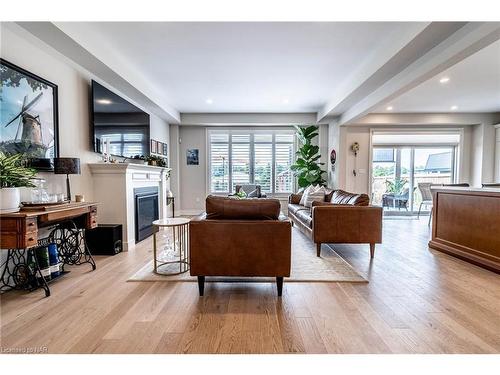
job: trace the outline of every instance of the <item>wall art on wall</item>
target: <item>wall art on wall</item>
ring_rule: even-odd
[[[168,146],[165,142],[163,145],[163,155],[166,156],[168,155]]]
[[[157,153],[157,141],[152,139],[151,140],[151,153]]]
[[[199,149],[189,149],[186,151],[187,157],[187,165],[199,165]]]
[[[40,159],[59,157],[58,140],[58,108],[57,85],[52,83],[0,58],[0,75],[1,79],[0,86],[0,151],[7,153],[25,153],[29,158]]]

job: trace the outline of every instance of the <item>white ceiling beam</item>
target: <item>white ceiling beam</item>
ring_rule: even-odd
[[[340,117],[340,124],[349,124],[371,112],[379,106],[384,104],[408,91],[461,61],[494,42],[500,39],[500,22],[472,22],[467,24],[413,62],[400,72],[345,111]]]
[[[316,113],[181,113],[181,125],[221,126],[283,126],[316,124]]]
[[[19,26],[76,64],[122,93],[130,99],[164,120],[169,123],[180,123],[180,113],[161,98],[149,91],[145,85],[132,77],[121,71],[117,64],[110,66],[90,52],[51,22],[17,22],[18,27]]]
[[[401,71],[414,61],[447,38],[467,23],[463,22],[433,22],[412,24],[402,33],[388,36],[380,45],[374,46],[376,52],[366,59],[354,75],[345,80],[343,86],[336,88],[336,93],[323,107],[318,113],[318,121],[327,116],[335,116],[341,114]]]

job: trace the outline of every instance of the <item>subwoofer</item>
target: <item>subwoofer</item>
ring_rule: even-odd
[[[86,229],[86,238],[87,244],[92,255],[115,255],[122,251],[122,224],[100,224],[95,229]]]

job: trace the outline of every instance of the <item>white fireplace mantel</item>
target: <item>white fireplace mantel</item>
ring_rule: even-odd
[[[98,219],[99,223],[108,224],[122,224],[123,228],[123,248],[126,252],[135,245],[135,211],[134,188],[157,186],[159,191],[159,212],[160,218],[166,217],[166,210],[167,170],[166,168],[130,163],[90,163],[88,166],[93,176],[94,196],[99,203],[99,210]]]

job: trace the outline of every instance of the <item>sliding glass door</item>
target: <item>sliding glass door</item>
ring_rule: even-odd
[[[408,146],[377,146],[373,147],[372,170],[372,204],[383,206],[385,212],[391,214],[412,214],[418,211],[422,198],[422,191],[426,183],[439,184],[449,184],[454,182],[455,158],[455,146]]]

